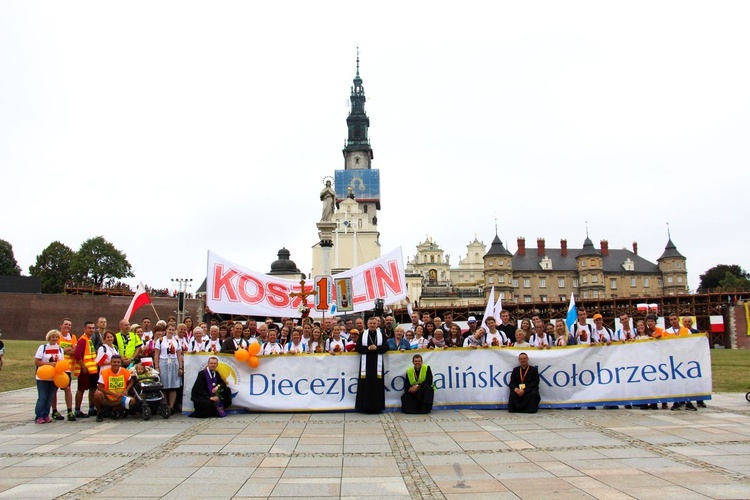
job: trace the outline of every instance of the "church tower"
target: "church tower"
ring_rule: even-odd
[[[336,194],[338,207],[332,218],[337,225],[333,234],[332,275],[353,268],[380,257],[380,249],[377,213],[380,208],[380,194],[379,169],[372,169],[373,152],[369,139],[369,120],[365,108],[366,98],[362,79],[360,75],[360,59],[357,51],[356,70],[350,94],[350,113],[346,120],[347,126],[347,137],[343,151],[344,161],[344,168],[334,171],[334,187]],[[321,274],[322,264],[322,251],[319,243],[313,247],[313,276]]]

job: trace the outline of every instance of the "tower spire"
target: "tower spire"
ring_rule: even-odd
[[[369,119],[366,113],[365,106],[366,99],[362,79],[360,75],[360,63],[359,48],[357,45],[356,54],[356,71],[351,89],[350,100],[350,113],[347,119],[348,135],[343,152],[345,158],[351,158],[352,165],[347,161],[346,169],[354,168],[365,169],[370,169],[370,161],[374,156],[370,144],[368,135],[369,129]],[[356,156],[354,152],[361,152]]]

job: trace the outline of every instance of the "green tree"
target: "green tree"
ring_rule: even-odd
[[[721,282],[726,279],[728,273],[737,278],[743,278],[746,280],[750,279],[750,274],[738,265],[730,265],[720,264],[709,269],[704,274],[700,275],[700,282],[699,291],[706,291],[722,287]]]
[[[21,276],[21,270],[14,256],[12,245],[7,241],[0,239],[0,276]]]
[[[127,277],[133,277],[132,268],[125,255],[102,237],[98,236],[84,241],[72,261],[72,271],[74,276],[83,283],[89,283],[101,288],[105,280],[111,278],[119,279]]]
[[[744,277],[740,277],[736,276],[729,272],[728,271],[725,275],[724,279],[721,280],[719,284],[721,289],[725,291],[746,291],[750,290],[750,279]]]
[[[29,266],[29,272],[31,276],[39,277],[41,282],[41,289],[42,293],[61,293],[64,289],[65,283],[73,278],[72,267],[72,263],[76,253],[69,247],[58,241],[54,241],[37,256],[35,265]]]

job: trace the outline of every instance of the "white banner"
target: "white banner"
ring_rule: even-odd
[[[419,352],[432,370],[436,388],[434,408],[480,407],[506,408],[510,375],[520,352],[528,353],[531,364],[539,368],[541,408],[649,403],[691,399],[710,399],[712,388],[711,362],[709,348],[705,335],[697,334],[688,337],[605,346],[579,346],[554,348],[547,350],[508,348],[425,350],[386,353],[385,360],[386,407],[400,409],[400,398],[405,386],[405,372],[414,354]],[[219,355],[219,370],[233,392],[233,407],[256,411],[311,411],[352,410],[354,406],[359,366],[359,354],[347,353],[338,355],[316,354],[306,355],[260,356],[260,365],[256,370],[228,355]],[[191,412],[190,393],[198,371],[205,367],[209,354],[189,354],[184,357],[186,366],[184,409]]]
[[[275,277],[252,271],[208,251],[208,261],[206,303],[210,310],[219,313],[281,317],[301,317],[298,307],[303,303],[301,297],[291,298],[289,293],[302,291],[300,282]],[[352,277],[352,296],[348,299],[353,305],[354,313],[374,308],[374,301],[381,297],[387,305],[399,301],[406,296],[406,284],[402,252],[400,247],[379,258],[348,271],[335,275],[335,278]],[[315,284],[311,281],[305,284],[305,291],[312,291]],[[312,295],[307,300],[308,307],[313,308]]]

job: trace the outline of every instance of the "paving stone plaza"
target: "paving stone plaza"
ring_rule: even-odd
[[[436,411],[424,417],[391,412],[379,415],[349,413],[243,414],[215,420],[197,420],[178,415],[166,420],[156,417],[147,422],[139,418],[97,423],[93,419],[37,425],[32,421],[36,389],[0,393],[0,498],[231,498],[235,497],[448,498],[661,498],[750,498],[750,405],[742,394],[718,394],[699,412],[659,410],[543,410],[534,415],[509,414],[504,411]]]

